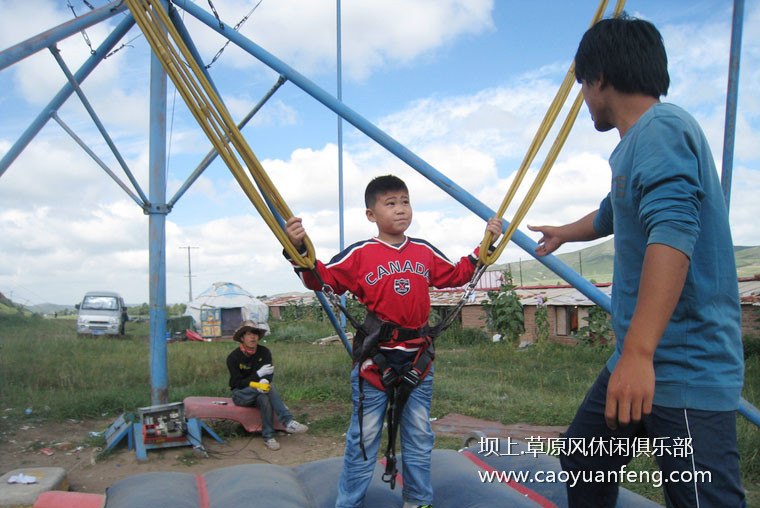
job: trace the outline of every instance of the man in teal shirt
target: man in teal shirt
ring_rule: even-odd
[[[666,445],[656,458],[665,478],[664,487],[667,506],[741,507],[746,505],[740,483],[735,418],[743,383],[743,363],[737,278],[727,210],[709,146],[696,120],[679,107],[659,102],[669,87],[666,54],[660,33],[650,22],[625,17],[600,21],[584,35],[575,57],[575,73],[597,131],[618,130],[621,140],[609,159],[612,172],[611,190],[598,209],[577,221],[560,227],[542,226],[529,228],[544,234],[535,252],[542,257],[566,242],[591,240],[614,233],[615,253],[612,295],[612,320],[617,341],[614,353],[581,405],[565,437],[608,440],[633,439],[642,435]],[[560,458],[565,471],[587,472],[589,479],[568,488],[569,507],[613,507],[617,498],[618,482],[613,474],[607,482],[592,481],[592,472],[623,471],[633,453],[617,453],[606,456],[576,453]],[[685,453],[671,453],[676,446],[686,445]]]

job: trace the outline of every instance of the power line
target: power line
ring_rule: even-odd
[[[187,249],[188,261],[188,275],[187,275],[189,286],[189,297],[188,302],[191,302],[193,300],[192,291],[192,282],[191,261],[191,257],[190,253],[191,249],[199,249],[198,247],[188,246],[181,246],[180,249]]]

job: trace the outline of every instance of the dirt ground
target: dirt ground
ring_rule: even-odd
[[[208,451],[208,458],[196,458],[191,446],[148,450],[148,462],[139,462],[134,450],[128,450],[126,438],[106,455],[98,459],[102,449],[93,445],[89,432],[103,432],[113,421],[99,421],[26,423],[16,428],[5,426],[0,436],[0,475],[15,469],[41,467],[60,467],[66,470],[71,491],[104,494],[107,488],[122,479],[143,473],[168,471],[197,474],[234,465],[258,463],[266,463],[289,466],[343,455],[344,440],[308,434],[286,434],[279,431],[277,438],[281,445],[281,450],[273,451],[266,448],[260,434],[241,435],[235,432],[234,423],[226,422],[222,425],[230,425],[230,436],[224,436],[228,444],[222,445],[204,432],[203,443]]]
[[[41,422],[29,421],[14,427],[4,422],[0,431],[0,475],[15,469],[41,467],[61,467],[67,471],[70,491],[104,494],[107,488],[122,479],[149,472],[178,472],[198,474],[235,465],[261,463],[290,466],[343,455],[345,438],[323,435],[278,433],[277,438],[281,445],[281,450],[273,451],[266,448],[260,433],[246,434],[241,425],[229,420],[206,420],[228,443],[220,444],[204,431],[203,444],[207,450],[208,457],[196,457],[191,446],[147,450],[148,462],[138,462],[135,450],[128,450],[126,438],[105,455],[99,446],[104,440],[90,438],[90,432],[104,432],[116,419],[55,422]],[[477,430],[494,437],[525,439],[529,436],[557,437],[564,427],[533,426],[524,424],[504,425],[498,422],[482,420],[458,414],[450,414],[431,423],[437,437],[450,436],[460,439]],[[295,408],[295,414],[316,414],[325,411],[306,406]]]

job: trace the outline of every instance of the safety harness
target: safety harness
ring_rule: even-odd
[[[404,408],[412,392],[423,380],[431,368],[435,356],[433,340],[442,331],[428,325],[415,329],[404,328],[394,323],[380,320],[374,313],[368,312],[364,322],[357,331],[354,342],[354,359],[360,366],[369,359],[377,366],[381,383],[387,394],[387,419],[388,441],[385,453],[386,465],[382,480],[390,485],[392,490],[395,486],[397,473],[396,442],[399,427]],[[413,361],[403,366],[400,371],[392,366],[381,349],[382,344],[391,340],[405,341],[424,337],[424,342],[419,348]],[[358,405],[359,441],[364,460],[368,460],[363,440],[363,404],[365,396],[363,388],[364,378],[359,375],[359,401]]]
[[[323,281],[316,268],[310,270],[321,286],[323,292],[334,306],[344,314],[356,330],[352,346],[352,360],[361,367],[369,358],[378,368],[381,383],[387,394],[387,412],[388,444],[385,452],[386,468],[382,479],[394,489],[398,470],[395,449],[397,434],[404,408],[412,392],[422,381],[428,373],[435,357],[434,340],[453,324],[462,308],[474,292],[478,282],[487,268],[485,265],[478,265],[459,302],[455,309],[433,326],[426,324],[416,329],[405,328],[395,323],[382,320],[368,309],[363,324],[349,313],[331,286]],[[381,344],[394,340],[401,342],[417,338],[424,338],[413,361],[407,364],[399,371],[392,367],[381,350]],[[359,441],[364,461],[368,460],[363,441],[363,405],[365,396],[363,389],[364,378],[360,374],[358,383],[359,387],[358,419],[359,427]]]

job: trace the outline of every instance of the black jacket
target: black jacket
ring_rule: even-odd
[[[272,364],[272,355],[268,348],[258,344],[255,354],[249,356],[245,355],[238,347],[227,356],[227,366],[230,373],[229,385],[231,389],[240,389],[248,387],[250,382],[253,381],[259,382],[261,378],[257,375],[256,371],[266,364]],[[271,383],[273,378],[273,374],[263,376]]]

